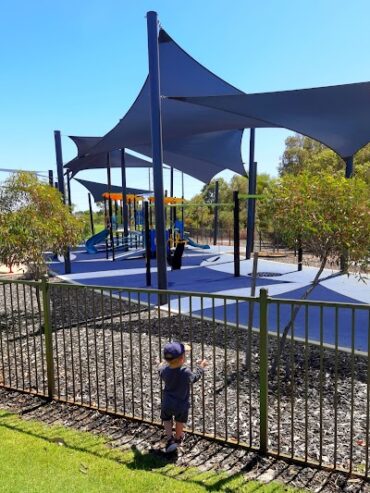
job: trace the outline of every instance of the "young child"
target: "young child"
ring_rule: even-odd
[[[174,452],[184,439],[184,434],[183,429],[188,419],[188,415],[190,404],[190,386],[201,378],[207,365],[207,360],[201,361],[193,373],[188,367],[184,366],[185,360],[185,348],[184,344],[177,342],[172,342],[165,345],[163,352],[164,358],[168,364],[162,364],[159,368],[159,375],[165,384],[161,410],[161,418],[163,422],[167,437],[166,453]],[[174,438],[172,431],[173,424],[173,418],[176,424],[175,429],[176,434]]]

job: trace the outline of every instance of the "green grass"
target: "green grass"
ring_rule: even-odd
[[[179,468],[151,454],[142,454],[136,450],[124,452],[107,447],[104,438],[87,433],[79,432],[59,426],[48,426],[39,422],[24,420],[14,414],[0,410],[0,493],[15,493],[47,493],[66,492],[70,493],[141,492],[189,492],[193,493],[211,491],[277,493],[298,491],[275,482],[264,486],[254,481],[246,483],[242,475],[231,477],[225,474],[203,473],[194,468]]]

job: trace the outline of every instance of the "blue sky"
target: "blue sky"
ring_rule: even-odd
[[[14,0],[1,3],[0,30],[0,168],[18,168],[40,170],[55,168],[53,129],[60,129],[63,135],[103,135],[114,126],[132,104],[147,74],[147,46],[145,14],[149,10],[157,10],[162,25],[179,44],[196,59],[228,82],[247,92],[259,92],[330,85],[370,80],[368,57],[370,50],[370,3],[366,0],[228,0],[137,0],[64,0],[58,3],[47,0]],[[289,133],[283,130],[257,130],[256,135],[256,157],[260,171],[276,175],[279,160],[284,148],[284,140]],[[129,170],[128,185],[140,187],[148,184],[148,172]],[[87,195],[83,188],[74,183],[72,190],[74,202],[79,209],[87,208]],[[75,147],[67,137],[63,137],[63,152],[65,162],[75,156]],[[187,177],[185,184],[187,197],[199,191],[203,184]],[[80,173],[81,178],[105,181],[105,171]],[[180,174],[178,172],[174,193],[181,194]],[[246,161],[248,156],[248,136],[246,132],[243,154]],[[164,178],[167,188],[169,175],[165,172]],[[113,179],[119,180],[118,172],[114,172]],[[7,176],[1,172],[0,180]]]

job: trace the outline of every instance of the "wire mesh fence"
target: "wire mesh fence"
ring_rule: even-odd
[[[167,304],[158,306],[159,290],[122,289],[48,282],[1,282],[0,323],[0,384],[5,387],[38,394],[152,423],[159,423],[162,386],[157,371],[164,344],[171,340],[180,340],[192,346],[187,355],[187,364],[194,369],[198,360],[207,359],[209,363],[204,378],[193,386],[188,427],[191,432],[311,464],[356,473],[367,477],[369,468],[369,405],[370,401],[368,352],[370,324],[370,305],[341,304],[269,298],[263,289],[257,298],[171,291],[165,292]]]

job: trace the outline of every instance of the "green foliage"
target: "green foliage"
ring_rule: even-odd
[[[349,261],[363,268],[368,259],[370,250],[370,198],[367,184],[361,178],[355,177],[349,180],[331,173],[317,173],[303,172],[297,175],[285,174],[266,193],[266,198],[262,206],[274,219],[275,230],[281,233],[288,246],[295,247],[300,240],[303,247],[323,260],[331,259],[333,261],[342,255],[344,251],[348,251]]]
[[[97,211],[93,211],[93,217],[95,234],[101,231],[106,228],[105,221],[105,215],[103,203],[100,202],[96,204],[99,208]],[[86,239],[92,236],[90,221],[90,213],[88,209],[84,211],[79,211],[75,213],[75,216],[80,219],[81,219],[84,224],[83,234],[83,238]]]
[[[308,137],[297,134],[288,137],[285,142],[285,149],[279,165],[279,171],[281,176],[287,173],[296,175],[305,171],[316,173],[324,172],[337,174],[341,176],[344,175],[345,163],[335,152],[326,147],[322,144]],[[370,143],[357,152],[354,158],[354,175],[361,178],[370,186]]]
[[[193,206],[185,208],[185,228],[204,228],[213,229],[214,207],[206,207],[207,204],[214,204],[215,200],[215,184],[216,180],[212,180],[209,184],[205,185],[200,193],[196,195],[187,203]],[[233,225],[233,191],[239,191],[240,194],[246,194],[248,190],[248,178],[237,175],[234,175],[228,184],[223,178],[218,179],[219,183],[219,198],[218,202],[222,204],[219,208],[219,228],[226,231],[228,230],[232,231]],[[257,194],[263,194],[265,189],[274,181],[268,174],[260,174],[257,179]],[[246,200],[240,200],[240,225],[243,230],[246,226],[247,216]],[[258,220],[258,200],[257,202],[257,222]]]
[[[45,265],[43,252],[49,250],[61,255],[68,246],[74,246],[81,240],[83,228],[83,222],[72,215],[68,207],[62,203],[60,194],[55,188],[40,182],[34,174],[22,172],[11,176],[0,189],[0,262],[10,266],[16,263],[23,263],[31,267],[37,277]]]

